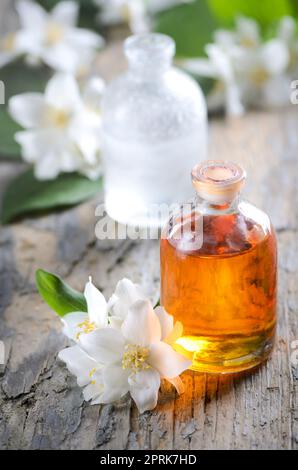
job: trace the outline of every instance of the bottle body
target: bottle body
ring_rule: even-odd
[[[268,357],[273,345],[276,321],[276,294],[277,260],[275,235],[267,215],[247,202],[236,203],[232,206],[222,207],[195,204],[192,210],[184,217],[182,230],[179,237],[173,236],[181,222],[181,218],[173,215],[163,231],[161,243],[161,303],[168,313],[183,324],[183,337],[178,340],[175,347],[193,361],[192,369],[199,371],[213,373],[231,373],[254,367]],[[193,233],[196,218],[200,218],[202,233],[200,245]]]
[[[130,64],[130,54],[139,52],[138,60],[146,61],[146,55],[150,50],[150,38],[163,35],[149,35],[149,45],[145,43],[145,52],[141,54],[139,48],[144,46],[137,43],[128,55],[130,66],[128,71],[111,83],[106,93],[103,104],[103,151],[105,170],[105,203],[108,214],[120,222],[131,225],[148,226],[157,226],[165,223],[152,215],[152,207],[164,204],[168,205],[189,198],[191,194],[188,175],[185,169],[194,165],[198,160],[206,158],[207,146],[207,119],[206,106],[203,95],[196,82],[179,70],[163,63],[167,61],[167,55],[163,58],[165,44],[154,43],[151,64],[134,62],[136,57]]]

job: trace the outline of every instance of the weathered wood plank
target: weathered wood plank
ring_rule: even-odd
[[[297,246],[298,214],[298,161],[297,108],[293,108],[279,112],[250,113],[241,119],[229,121],[213,120],[210,126],[210,157],[236,160],[248,169],[247,198],[269,213],[277,229],[279,246],[279,325],[275,351],[269,362],[254,373],[224,377],[210,376],[188,372],[182,376],[187,392],[178,398],[170,385],[163,384],[157,409],[140,415],[130,399],[125,399],[114,405],[92,407],[85,403],[74,379],[56,358],[57,352],[67,344],[61,332],[60,321],[39,298],[34,283],[34,271],[39,267],[57,272],[76,288],[81,290],[90,273],[105,295],[109,296],[118,280],[126,275],[141,284],[153,298],[157,298],[159,287],[159,250],[157,241],[97,241],[94,232],[96,222],[95,209],[101,198],[67,211],[38,218],[30,218],[9,227],[0,227],[0,339],[4,340],[7,352],[6,366],[0,370],[0,449],[7,449],[219,449],[281,449],[298,448],[298,368],[291,364],[291,342],[298,339],[298,269]],[[99,58],[97,68],[108,79],[125,66],[116,40]],[[18,165],[0,163],[0,190],[18,170]]]

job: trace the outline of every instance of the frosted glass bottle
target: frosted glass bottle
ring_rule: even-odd
[[[175,53],[175,43],[169,36],[152,33],[130,37],[125,41],[124,49],[129,65],[128,71],[115,79],[108,87],[103,102],[103,153],[105,169],[105,198],[106,210],[110,216],[121,223],[137,226],[161,226],[165,222],[156,209],[161,204],[169,205],[187,199],[191,196],[189,181],[189,171],[197,162],[205,159],[207,152],[207,117],[206,104],[200,88],[192,78],[172,66],[172,60]]]

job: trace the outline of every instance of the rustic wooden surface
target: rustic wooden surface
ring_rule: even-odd
[[[295,359],[295,351],[291,349],[291,342],[298,339],[298,258],[297,253],[298,207],[298,108],[293,107],[281,112],[248,113],[244,118],[232,121],[214,120],[210,122],[210,157],[231,159],[242,163],[248,171],[247,197],[270,214],[277,231],[279,246],[279,322],[275,351],[268,363],[253,373],[241,375],[220,377],[186,372],[183,377],[187,392],[178,398],[171,386],[162,385],[158,407],[153,411],[139,415],[130,398],[114,405],[90,406],[83,401],[81,391],[62,363],[56,360],[57,352],[68,344],[62,334],[60,321],[41,300],[34,285],[34,271],[39,267],[58,273],[74,287],[81,291],[90,273],[103,293],[110,296],[117,281],[126,276],[143,285],[154,299],[158,297],[159,281],[159,253],[157,241],[97,241],[94,232],[96,221],[94,210],[100,199],[67,211],[38,218],[28,218],[20,223],[0,228],[0,339],[6,343],[6,365],[0,369],[0,449],[289,449],[298,447],[298,369],[290,358]],[[113,42],[99,59],[98,68],[107,79],[113,76],[123,65],[119,43]],[[1,162],[0,167],[0,192],[19,169],[19,165]]]

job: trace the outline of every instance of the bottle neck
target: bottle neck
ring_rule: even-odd
[[[129,73],[133,78],[137,79],[146,80],[150,80],[162,77],[171,67],[171,61],[167,61],[161,62],[157,61],[153,61],[147,64],[145,63],[140,64],[139,62],[135,62],[131,60],[129,62]]]
[[[144,79],[151,79],[155,77],[159,77],[165,73],[171,66],[175,51],[175,43],[171,38],[162,34],[154,33],[132,36],[127,39],[124,46],[125,54],[128,60],[129,66],[129,71],[133,77]]]
[[[238,208],[240,201],[240,194],[236,195],[236,196],[232,201],[224,202],[220,204],[216,204],[206,200],[206,199],[201,198],[199,194],[196,194],[195,199],[195,205],[198,209],[201,214],[206,215],[227,215],[232,214],[238,212]]]

